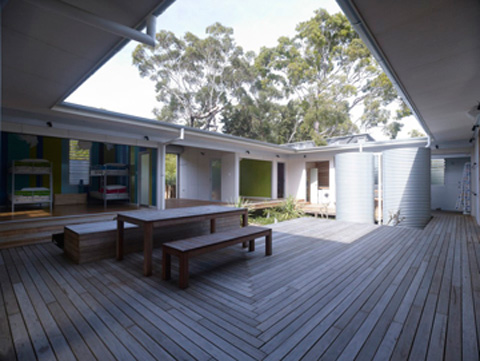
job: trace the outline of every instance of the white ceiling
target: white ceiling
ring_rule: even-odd
[[[397,1],[373,0],[351,0],[362,21],[372,35],[391,70],[396,76],[401,86],[414,107],[425,122],[437,142],[468,141],[472,135],[471,129],[475,121],[467,116],[467,112],[480,101],[480,2],[476,0],[432,0],[428,1],[408,0]]]
[[[9,0],[2,10],[2,107],[14,109],[19,109],[44,113],[67,96],[93,72],[113,55],[125,40],[120,37],[42,8],[24,0]],[[64,0],[61,2],[74,6],[97,16],[134,28],[140,27],[149,14],[162,12],[173,0]]]

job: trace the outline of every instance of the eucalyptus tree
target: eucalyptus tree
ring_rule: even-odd
[[[251,80],[249,57],[253,54],[245,54],[241,47],[237,46],[233,38],[233,30],[220,24],[216,23],[206,29],[206,36],[203,40],[188,31],[183,38],[178,38],[174,33],[167,31],[161,31],[156,36],[156,44],[154,48],[144,45],[138,45],[133,54],[133,63],[137,66],[141,76],[150,78],[155,84],[156,94],[160,107],[154,109],[154,113],[159,120],[177,123],[183,123],[189,126],[210,130],[217,130],[219,117],[225,107],[233,101],[246,84],[247,79],[249,84]]]
[[[392,84],[380,68],[368,49],[355,32],[346,17],[339,13],[332,15],[320,8],[310,20],[301,23],[297,26],[295,36],[279,38],[277,46],[270,48],[263,48],[256,59],[255,65],[262,77],[262,83],[270,87],[274,87],[283,94],[283,103],[294,102],[298,111],[293,120],[287,141],[313,139],[321,145],[327,137],[357,132],[360,129],[364,131],[374,126],[387,125],[391,115],[387,106],[393,102],[401,102]]]

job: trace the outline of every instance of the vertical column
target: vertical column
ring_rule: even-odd
[[[272,171],[271,180],[272,178],[271,187],[271,198],[273,199],[277,199],[278,197],[278,163],[275,159],[273,162],[272,160]]]
[[[480,135],[479,128],[476,128],[475,133],[475,137],[476,139],[474,145],[474,153],[472,158],[471,156],[471,167],[472,171],[471,178],[471,188],[473,192],[472,195],[472,199],[471,203],[475,206],[474,214],[477,222],[480,226],[480,166],[479,168],[480,162]],[[475,192],[476,196],[473,194]]]
[[[234,184],[234,190],[235,200],[239,198],[240,196],[240,158],[238,154],[234,154],[234,165],[233,170],[234,170],[233,174]]]
[[[160,142],[157,148],[157,178],[156,191],[157,189],[156,196],[156,205],[157,209],[161,210],[165,209],[165,163],[166,149],[166,145]]]

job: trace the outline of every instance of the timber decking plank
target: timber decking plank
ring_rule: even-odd
[[[17,313],[9,316],[9,322],[17,360],[35,360],[35,352],[31,343],[29,335],[27,330],[22,316],[20,313]]]
[[[31,257],[35,257],[39,260],[37,269],[42,275],[50,289],[56,296],[57,300],[64,310],[92,352],[98,359],[107,360],[114,360],[113,355],[111,354],[97,335],[95,331],[89,323],[82,315],[81,310],[78,310],[67,294],[67,289],[62,286],[62,280],[60,275],[53,268],[48,261],[44,259],[40,251],[35,247],[29,247],[24,249],[27,254]]]
[[[37,359],[52,360],[56,359],[47,337],[35,312],[31,302],[22,283],[15,283],[13,286],[15,294],[19,303],[20,309],[33,345]]]
[[[273,225],[275,254],[271,259],[233,247],[192,259],[192,268],[198,281],[185,291],[179,291],[176,286],[162,282],[159,276],[143,277],[138,272],[143,260],[141,253],[128,254],[123,262],[108,260],[77,266],[65,259],[52,243],[0,251],[0,326],[9,332],[10,341],[5,341],[18,359],[34,359],[42,341],[47,343],[54,358],[60,358],[60,344],[68,349],[65,354],[81,359],[116,359],[132,357],[146,359],[222,359],[289,360],[346,359],[366,360],[409,359],[414,360],[477,359],[480,327],[480,229],[471,218],[462,215],[437,213],[424,230],[366,225],[305,218]],[[161,252],[157,249],[153,251],[154,266],[160,268]],[[29,333],[42,335],[33,346]],[[114,347],[125,349],[125,354]]]
[[[15,360],[15,354],[12,336],[10,332],[9,323],[6,310],[5,305],[2,288],[0,286],[0,360]]]
[[[419,238],[414,242],[418,244],[415,253],[415,258],[409,266],[408,270],[401,281],[397,286],[395,294],[377,324],[375,328],[370,334],[362,349],[358,355],[358,360],[371,360],[380,357],[379,359],[387,359],[387,354],[390,355],[393,349],[394,335],[399,334],[401,330],[398,323],[393,321],[394,317],[402,302],[405,298],[410,287],[425,256],[436,245],[432,240],[434,235],[432,234],[425,239]],[[392,330],[388,329],[392,326]]]
[[[76,359],[67,342],[44,301],[36,287],[37,285],[32,280],[25,266],[18,255],[15,251],[17,249],[11,249],[12,258],[15,262],[18,271],[22,279],[22,283],[33,305],[33,308],[44,331],[48,339],[50,344],[58,359],[63,360],[74,360]],[[26,313],[23,317],[29,317]],[[45,284],[41,283],[42,287]],[[34,340],[33,335],[31,340]],[[47,293],[50,297],[52,295]]]

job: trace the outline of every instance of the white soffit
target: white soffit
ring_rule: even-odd
[[[397,77],[419,114],[425,121],[437,142],[468,140],[472,136],[471,128],[475,121],[466,114],[480,99],[480,2],[476,0],[417,1],[413,0],[392,1],[372,0],[351,0],[354,6],[379,47],[392,71]]]
[[[111,57],[126,40],[121,37],[38,6],[33,1],[9,0],[2,10],[2,107],[39,112],[45,111],[61,101],[101,65]],[[160,13],[174,0],[53,0],[65,5],[72,6],[97,16],[131,28],[138,28],[151,13]]]

